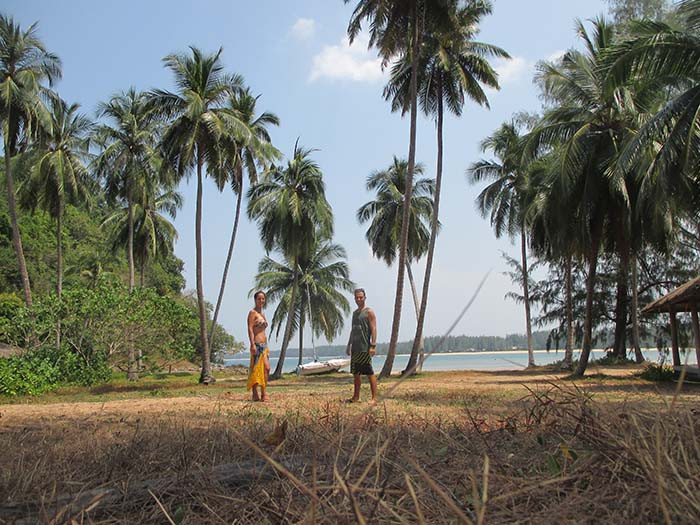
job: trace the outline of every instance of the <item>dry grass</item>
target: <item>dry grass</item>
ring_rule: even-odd
[[[272,385],[273,404],[244,402],[241,387],[234,380],[229,391],[212,396],[61,405],[0,406],[0,522],[49,523],[206,523],[638,523],[643,522],[696,523],[700,521],[700,430],[697,387],[657,389],[652,385],[605,376],[576,384],[543,374],[435,373],[407,381],[379,406],[343,404],[338,400],[350,391],[349,377],[299,381],[292,379]],[[287,421],[286,435],[280,434],[280,421]]]

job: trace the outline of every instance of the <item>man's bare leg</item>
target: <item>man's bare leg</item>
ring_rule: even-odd
[[[376,376],[373,374],[369,376],[368,375],[370,385],[372,402],[376,402],[377,400],[377,394],[378,388]]]
[[[353,396],[351,400],[352,402],[356,402],[359,401],[360,397],[361,379],[361,375],[359,374],[354,374],[353,376],[354,388]]]

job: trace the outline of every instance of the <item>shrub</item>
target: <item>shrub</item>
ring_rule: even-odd
[[[619,357],[615,355],[611,352],[607,352],[605,356],[590,361],[591,364],[594,364],[606,366],[614,366],[621,365],[634,364],[634,361],[629,359],[626,357]]]
[[[640,376],[644,379],[657,382],[671,382],[674,378],[674,370],[671,366],[661,363],[660,364],[654,363],[648,363],[640,374]]]
[[[111,372],[104,354],[95,354],[92,360],[86,361],[76,354],[64,349],[58,351],[53,347],[45,346],[39,349],[20,356],[15,356],[0,360],[0,394],[8,396],[29,395],[36,395],[53,390],[61,385],[76,384],[87,386],[110,379]]]
[[[15,293],[0,293],[0,342],[8,342],[17,338],[17,330],[13,321],[14,318],[22,307],[24,303]]]

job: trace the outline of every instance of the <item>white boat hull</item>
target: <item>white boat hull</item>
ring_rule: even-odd
[[[310,375],[326,373],[338,371],[340,369],[350,365],[350,358],[340,358],[338,359],[332,359],[325,361],[316,361],[304,364],[298,367],[298,373],[301,375]]]

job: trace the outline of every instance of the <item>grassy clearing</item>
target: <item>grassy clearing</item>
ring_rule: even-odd
[[[220,378],[214,388],[195,386],[197,375],[147,378],[165,394],[143,394],[124,400],[122,391],[103,392],[101,403],[78,403],[87,392],[62,392],[53,406],[45,395],[32,404],[0,406],[0,465],[0,523],[18,518],[27,522],[154,523],[367,523],[654,522],[695,523],[700,520],[700,459],[699,386],[648,383],[622,369],[603,369],[598,376],[574,383],[546,370],[505,373],[477,372],[433,372],[405,381],[377,406],[342,404],[351,391],[351,377],[345,374],[313,378],[287,377],[271,386],[272,403],[250,403],[244,391],[244,378]],[[397,380],[382,382],[380,392],[387,392]]]

